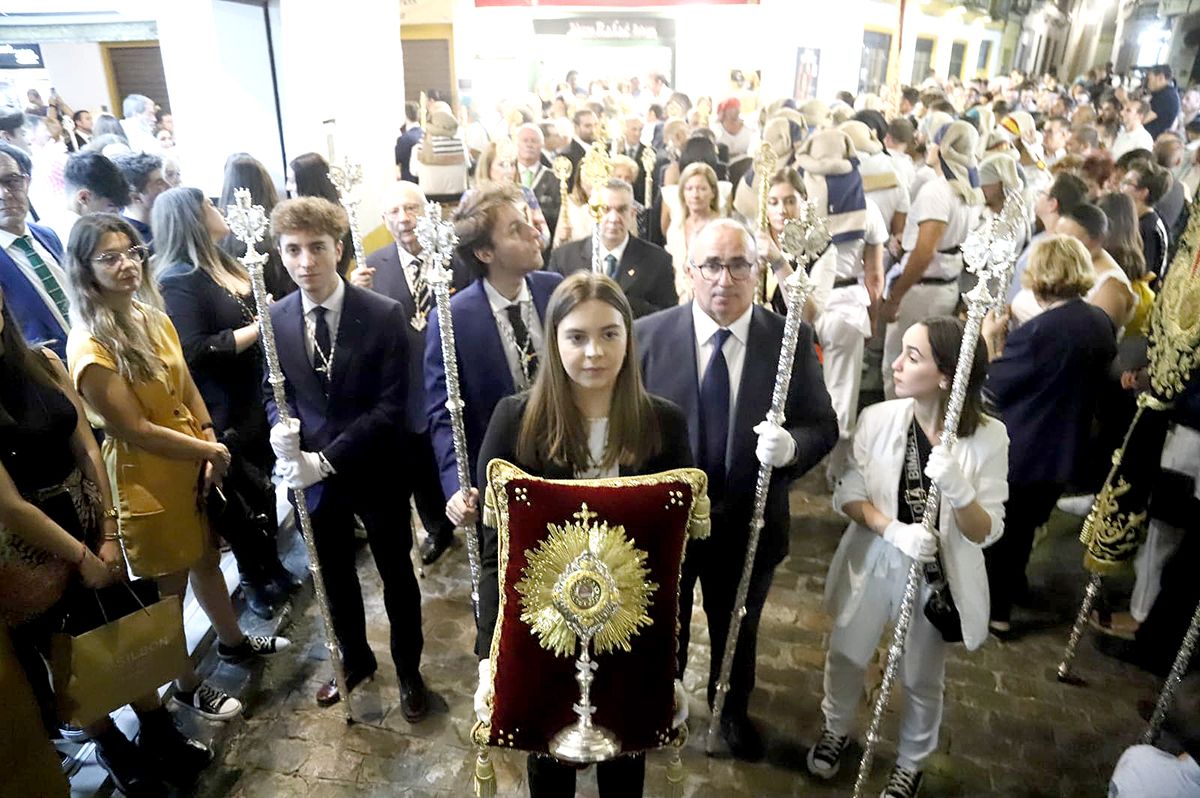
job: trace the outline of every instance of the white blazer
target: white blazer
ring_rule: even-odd
[[[952,508],[944,501],[939,508],[939,540],[942,559],[961,619],[965,646],[972,651],[986,641],[990,607],[988,581],[982,549],[997,540],[1003,532],[1004,504],[1008,496],[1007,476],[1009,439],[1003,422],[987,416],[973,434],[956,442],[953,452],[969,481],[976,487],[977,500],[991,519],[991,530],[982,545],[970,541],[959,531]],[[913,399],[898,399],[869,406],[860,414],[854,435],[849,467],[833,494],[833,504],[838,513],[846,503],[865,499],[890,518],[896,518],[900,477],[904,463],[907,432],[913,417]],[[825,605],[839,627],[848,625],[858,609],[867,579],[884,574],[889,565],[901,564],[907,569],[910,559],[872,530],[852,521],[843,536],[830,566],[825,589]]]

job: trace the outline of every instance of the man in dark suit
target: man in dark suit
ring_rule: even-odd
[[[573,117],[574,135],[563,153],[572,163],[573,168],[568,187],[572,190],[578,177],[578,168],[580,162],[590,149],[594,141],[596,126],[599,122],[595,112],[587,108],[576,111]]]
[[[678,304],[671,256],[662,248],[639,239],[631,233],[636,230],[636,216],[630,184],[618,178],[611,178],[601,189],[601,197],[605,210],[600,226],[600,263],[605,273],[619,283],[630,303],[635,319]],[[563,245],[553,251],[549,269],[565,276],[578,271],[592,271],[592,241],[590,237]]]
[[[477,279],[451,299],[451,305],[470,474],[477,473],[477,457],[493,410],[503,397],[528,389],[536,372],[538,355],[544,349],[541,333],[549,297],[562,278],[557,274],[540,270],[543,264],[538,231],[529,221],[518,190],[513,185],[478,191],[467,206],[459,209],[455,218],[459,239],[458,255],[469,265]],[[473,526],[477,520],[475,508],[461,493],[449,411],[440,331],[436,317],[431,317],[425,351],[426,406],[448,515],[456,525]]]
[[[561,203],[561,192],[559,180],[555,175],[551,164],[543,151],[545,139],[541,130],[536,124],[523,124],[515,133],[515,141],[517,148],[517,164],[518,178],[522,186],[531,190],[535,196],[551,233],[556,229]]]
[[[399,681],[402,713],[409,722],[419,721],[428,712],[427,692],[419,670],[422,647],[420,593],[408,554],[411,547],[410,513],[397,509],[397,482],[406,483],[411,479],[404,465],[409,356],[403,308],[386,297],[345,283],[336,272],[348,223],[344,210],[323,198],[307,197],[282,202],[272,211],[271,229],[283,263],[299,289],[270,307],[293,424],[280,423],[269,381],[265,383],[272,447],[281,461],[286,484],[293,489],[305,488],[316,546],[349,690],[374,674],[378,664],[367,640],[364,607],[356,568],[355,515],[361,518],[384,590],[384,603],[391,629],[391,651]],[[317,702],[325,707],[342,699],[332,679],[317,690]]]
[[[413,147],[423,139],[423,130],[418,123],[419,119],[419,105],[414,102],[406,102],[404,107],[406,118],[405,128],[396,142],[394,150],[396,163],[401,180],[415,183],[416,179],[410,171],[410,159]]]
[[[788,486],[828,454],[838,439],[837,422],[814,349],[812,329],[801,325],[782,426],[764,420],[769,409],[784,327],[782,317],[752,303],[758,268],[754,240],[746,229],[733,220],[716,220],[705,227],[693,242],[689,267],[695,293],[693,302],[640,319],[634,326],[647,390],[676,402],[685,412],[697,465],[708,473],[712,513],[712,537],[689,543],[680,586],[680,673],[686,658],[694,585],[700,580],[712,647],[707,696],[712,704],[747,547],[759,461],[773,466],[762,531],[753,569],[721,726],[722,734],[735,757],[751,761],[763,757],[763,739],[748,718],[748,702],[753,688],[758,625],[775,568],[787,555],[789,526]]]
[[[619,147],[620,153],[630,157],[637,166],[637,173],[632,185],[636,201],[642,205],[646,205],[645,196],[645,169],[642,163],[642,159],[646,146],[640,141],[644,128],[644,121],[636,115],[629,115],[624,118],[623,125],[624,132]]]
[[[425,213],[426,197],[416,183],[397,181],[388,185],[381,200],[383,222],[395,241],[368,255],[364,267],[356,269],[350,276],[351,285],[373,290],[398,302],[403,309],[409,354],[407,413],[408,433],[404,450],[411,467],[412,480],[407,483],[428,536],[420,547],[421,561],[428,566],[436,561],[452,543],[454,526],[444,516],[444,501],[434,457],[426,412],[422,357],[425,347],[425,329],[436,309],[432,291],[425,279],[425,266],[421,259],[421,247],[415,232],[416,220]]]
[[[65,345],[69,328],[69,302],[65,292],[66,276],[62,266],[64,249],[58,236],[49,228],[26,222],[29,206],[28,190],[30,174],[22,169],[16,158],[6,152],[0,152],[0,288],[4,293],[4,300],[16,319],[26,340],[33,344],[48,346],[66,363]]]

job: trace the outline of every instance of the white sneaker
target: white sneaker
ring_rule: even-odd
[[[809,772],[813,775],[826,780],[833,778],[839,770],[841,757],[848,745],[849,741],[849,735],[838,735],[827,728],[823,728],[820,738],[816,744],[809,750],[807,757],[807,765]]]
[[[241,714],[243,706],[239,700],[234,698],[224,691],[203,681],[190,696],[185,693],[176,692],[172,698],[174,702],[193,711],[210,720],[220,721],[227,720]]]
[[[1095,494],[1084,494],[1086,495],[1066,496],[1059,499],[1056,504],[1057,508],[1061,511],[1068,514],[1080,517],[1086,517],[1091,510],[1095,500]]]

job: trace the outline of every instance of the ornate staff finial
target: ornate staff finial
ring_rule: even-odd
[[[246,188],[237,188],[234,192],[235,204],[227,206],[226,220],[234,236],[247,246],[247,255],[252,254],[267,257],[257,251],[256,246],[265,236],[268,226],[268,219],[263,206],[253,204],[250,190]]]

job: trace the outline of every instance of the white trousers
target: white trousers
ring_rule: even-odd
[[[1135,556],[1134,569],[1136,577],[1130,601],[1130,613],[1139,624],[1145,621],[1160,591],[1161,585],[1161,575],[1166,563],[1176,551],[1183,540],[1184,530],[1167,524],[1161,520],[1150,518],[1147,537]]]
[[[868,574],[859,607],[847,625],[834,628],[826,661],[822,710],[827,728],[839,735],[848,735],[853,732],[860,701],[864,696],[866,667],[877,648],[886,624],[895,621],[899,611],[907,575],[908,559],[887,568],[885,575]],[[923,608],[928,595],[928,585],[922,582],[913,613],[899,675],[903,688],[904,705],[901,718],[897,765],[919,771],[925,759],[936,750],[943,707],[946,645],[940,634],[924,617]]]
[[[883,352],[882,371],[885,396],[889,399],[896,398],[891,366],[902,352],[902,337],[909,327],[931,316],[941,316],[952,315],[957,305],[959,296],[958,282],[916,284],[902,297],[898,309],[896,321],[887,325]]]

